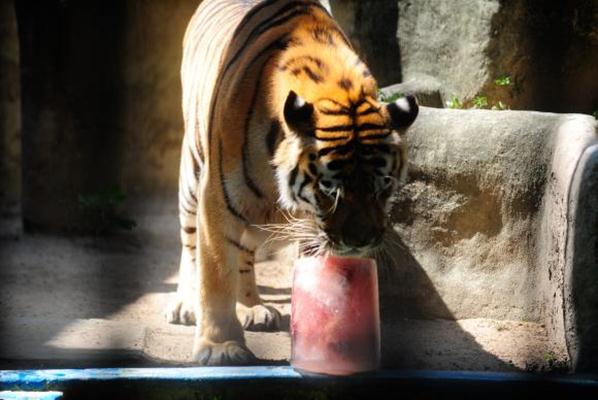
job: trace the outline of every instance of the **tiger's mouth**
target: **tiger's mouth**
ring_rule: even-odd
[[[350,256],[367,257],[380,251],[384,244],[388,227],[368,227],[358,226],[338,233],[327,229],[312,216],[305,214],[299,215],[283,214],[286,223],[279,223],[260,225],[259,229],[270,232],[270,240],[284,240],[298,243],[301,256],[322,256],[327,255]]]
[[[378,230],[374,233],[364,231],[363,235],[357,237],[351,236],[338,235],[324,230],[318,230],[314,236],[306,239],[298,235],[300,251],[304,256],[332,255],[365,257],[377,252],[384,242],[384,234],[385,230]]]

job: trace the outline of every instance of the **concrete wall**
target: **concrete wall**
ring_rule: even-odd
[[[156,2],[136,1],[103,1],[67,2],[55,0],[42,2],[24,0],[16,3],[20,37],[23,104],[23,211],[26,227],[65,230],[77,229],[80,217],[77,201],[78,195],[100,192],[111,186],[119,186],[128,196],[159,195],[176,196],[179,150],[183,129],[180,107],[180,86],[179,73],[184,29],[197,5],[196,1],[174,0]]]
[[[544,324],[555,343],[567,343],[574,368],[598,371],[596,338],[598,334],[598,293],[594,284],[598,278],[598,185],[598,130],[593,117],[576,114],[560,114],[514,111],[450,110],[423,108],[416,122],[408,132],[410,180],[400,193],[394,211],[397,234],[395,250],[390,260],[394,263],[386,290],[387,296],[396,296],[394,312],[404,317],[451,318],[488,318],[533,321]]]
[[[20,91],[19,75],[19,54],[16,18],[12,0],[0,0],[0,210],[11,211],[18,207],[20,197],[21,181],[20,177],[21,153]]]

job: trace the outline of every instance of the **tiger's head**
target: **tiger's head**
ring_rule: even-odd
[[[386,230],[390,227],[389,215],[392,195],[406,173],[406,147],[401,135],[414,121],[418,113],[418,105],[413,96],[407,96],[388,104],[377,101],[377,86],[364,64],[351,59],[350,68],[337,65],[315,56],[303,56],[280,62],[279,67],[288,90],[280,110],[284,136],[273,158],[281,204],[284,208],[299,213],[310,222],[313,234],[297,237],[307,242],[304,249],[313,253],[328,250],[338,254],[366,254],[380,244]]]

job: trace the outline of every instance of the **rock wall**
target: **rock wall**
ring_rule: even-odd
[[[421,73],[432,75],[444,82],[446,99],[454,95],[468,103],[476,96],[486,96],[491,107],[501,102],[510,108],[549,111],[594,113],[598,108],[598,78],[595,72],[598,67],[598,3],[591,0],[576,0],[564,2],[545,2],[534,0],[459,0],[448,2],[429,0],[399,0],[398,39],[404,80],[414,79]],[[509,76],[510,84],[501,86],[495,83],[496,78]]]
[[[598,2],[591,0],[575,0],[563,2],[550,2],[534,0],[456,0],[452,1],[420,0],[377,1],[331,0],[332,11],[361,54],[372,66],[372,70],[382,86],[403,81],[414,80],[425,74],[442,81],[445,102],[455,96],[466,106],[472,106],[474,97],[481,96],[486,98],[489,106],[557,112],[579,112],[591,114],[598,110],[598,79],[595,72],[598,68]],[[396,41],[388,39],[391,31],[396,33]],[[497,84],[496,79],[506,77],[508,81]]]
[[[381,0],[371,1],[349,0],[330,0],[330,4],[332,13],[354,45],[357,51],[377,79],[380,86],[384,86],[401,81],[401,56],[395,36],[398,13],[398,8],[396,0]]]
[[[417,78],[422,73],[436,77],[445,84],[445,98],[454,93],[461,98],[472,98],[490,77],[486,65],[488,61],[484,51],[490,45],[492,16],[499,10],[499,1],[473,0],[461,0],[446,2],[431,0],[417,1],[399,1],[399,18],[397,38],[400,50],[403,75],[402,79],[406,81]]]
[[[0,183],[0,211],[5,212],[17,208],[20,198],[21,182],[20,178],[21,152],[20,94],[19,71],[19,56],[18,39],[16,19],[12,0],[0,0]]]

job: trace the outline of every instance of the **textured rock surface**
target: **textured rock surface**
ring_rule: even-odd
[[[411,180],[401,192],[395,209],[398,237],[394,256],[397,266],[388,282],[403,284],[394,287],[395,305],[389,312],[404,315],[421,313],[429,317],[456,318],[491,318],[533,321],[545,324],[553,340],[572,346],[579,340],[591,347],[589,332],[594,332],[596,324],[595,307],[597,296],[591,286],[580,284],[596,274],[596,249],[598,241],[594,222],[598,205],[595,186],[585,179],[578,179],[579,190],[574,184],[574,173],[595,178],[595,169],[588,154],[587,167],[581,167],[578,161],[598,139],[595,120],[588,116],[506,111],[469,111],[422,108],[420,116],[409,132]],[[562,317],[572,318],[572,313],[577,315],[575,329]],[[565,282],[577,281],[577,286],[565,290]],[[569,246],[575,246],[577,259],[570,257]],[[574,220],[570,214],[575,211],[580,214]],[[566,279],[565,274],[571,270],[573,275]],[[391,287],[386,293],[393,296]]]
[[[21,145],[20,112],[19,55],[16,18],[12,1],[6,0],[0,0],[0,183],[0,210],[13,210],[20,200],[20,163]]]
[[[366,63],[381,86],[387,85],[401,81],[401,57],[398,45],[395,37],[398,13],[397,0],[362,1],[358,0],[329,0],[333,15],[356,48],[357,52]]]
[[[404,81],[416,78],[422,73],[436,77],[445,84],[445,95],[455,94],[461,98],[473,97],[490,77],[486,65],[488,60],[484,52],[490,42],[492,17],[499,9],[499,1],[473,0],[458,0],[454,2],[444,2],[432,0],[399,1],[399,19],[397,35],[401,56],[401,63]]]
[[[506,2],[495,0],[459,0],[448,2],[429,0],[400,0],[397,35],[400,51],[400,61],[404,80],[412,79],[423,73],[437,77],[444,83],[445,97],[455,95],[461,99],[470,100],[477,95],[485,95],[492,106],[500,101],[514,109],[529,109],[546,111],[591,113],[598,109],[598,79],[595,72],[598,65],[598,3],[591,0],[577,0],[565,2],[540,2],[529,0],[518,0]],[[508,75],[512,84],[505,86],[495,85],[495,78]],[[387,58],[387,62],[394,63],[399,59]]]

